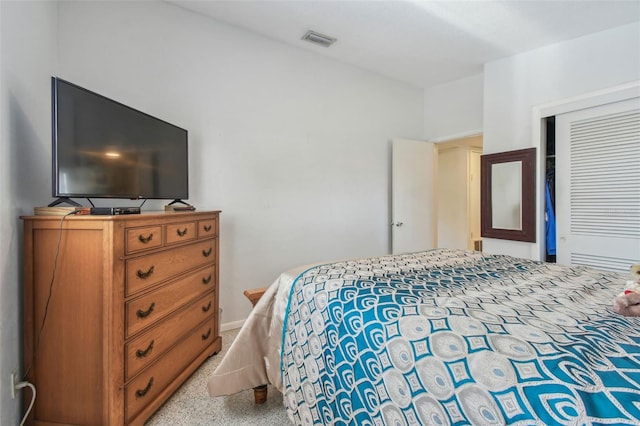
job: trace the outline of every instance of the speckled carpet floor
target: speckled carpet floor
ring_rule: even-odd
[[[206,385],[208,379],[222,359],[240,329],[221,332],[223,343],[221,352],[207,360],[161,408],[147,421],[146,426],[191,426],[222,425],[228,426],[241,425],[253,426],[260,425],[286,426],[291,424],[283,404],[282,394],[273,388],[269,387],[268,400],[262,405],[254,405],[253,389],[229,396],[212,398],[208,395]]]

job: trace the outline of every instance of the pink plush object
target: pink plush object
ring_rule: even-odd
[[[618,313],[625,316],[635,316],[640,317],[640,264],[634,264],[631,268],[631,275],[634,279],[627,282],[626,288],[624,291],[614,298],[613,305],[614,310]]]
[[[635,316],[640,317],[640,293],[633,292],[629,292],[625,294],[619,295],[614,299],[613,303],[613,307],[616,312],[622,315],[627,316]]]

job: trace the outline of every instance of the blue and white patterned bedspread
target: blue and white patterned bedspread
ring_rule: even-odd
[[[294,424],[420,425],[559,424],[640,424],[640,318],[619,317],[610,307],[613,298],[622,288],[627,277],[586,268],[570,268],[504,256],[492,256],[476,252],[440,249],[420,253],[341,262],[310,268],[294,281],[285,320],[282,359],[285,405]]]

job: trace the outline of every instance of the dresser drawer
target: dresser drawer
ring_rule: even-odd
[[[160,247],[163,245],[163,235],[161,226],[152,226],[148,227],[126,229],[126,254],[134,253],[143,250]]]
[[[171,244],[193,240],[195,240],[197,236],[197,227],[196,222],[184,222],[186,223],[168,224],[166,227],[166,238],[167,244]]]
[[[213,263],[215,256],[215,240],[209,240],[188,245],[126,260],[126,272],[125,295],[128,296],[162,281],[172,278],[198,267]]]
[[[126,329],[126,337],[130,337],[143,329],[152,325],[157,321],[215,287],[215,266],[210,266],[179,278],[173,282],[141,297],[126,302],[125,307]]]
[[[217,229],[217,220],[214,218],[206,220],[202,220],[198,222],[198,238],[202,239],[203,238],[207,238],[216,235]]]
[[[127,424],[142,409],[150,402],[154,400],[162,391],[167,386],[179,375],[186,366],[190,363],[212,343],[215,337],[213,326],[213,320],[200,326],[191,334],[128,384],[125,388],[126,414]]]
[[[147,332],[126,344],[126,380],[132,377],[169,349],[186,333],[208,318],[212,320],[214,297],[214,292],[210,293],[194,302],[186,308],[158,323]]]

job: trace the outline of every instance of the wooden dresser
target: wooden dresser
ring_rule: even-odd
[[[164,212],[114,216],[23,216],[24,224],[24,366],[28,380],[36,385],[37,399],[29,419],[31,424],[114,425],[143,424],[201,364],[207,357],[220,351],[218,278],[219,258],[219,212]]]

